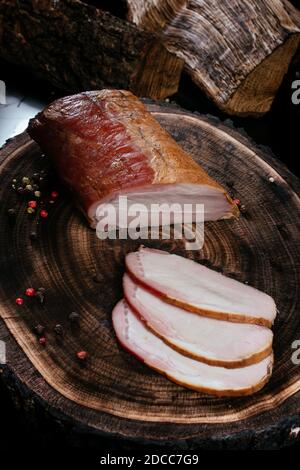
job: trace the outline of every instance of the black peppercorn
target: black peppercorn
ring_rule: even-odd
[[[33,230],[30,234],[30,238],[31,240],[35,240],[39,237],[37,237],[37,233],[34,231]]]
[[[63,329],[62,325],[59,324],[55,325],[54,330],[54,331],[57,335],[62,336],[63,334]]]
[[[35,326],[34,329],[35,333],[40,336],[44,334],[45,330],[45,327],[40,324],[39,324]]]
[[[80,315],[78,313],[74,312],[72,312],[69,316],[69,320],[73,323],[78,323],[80,319]]]
[[[36,292],[36,297],[40,304],[43,304],[45,300],[45,294],[43,292],[39,291]]]
[[[32,180],[36,182],[39,181],[40,175],[39,173],[34,173],[32,177]]]
[[[8,209],[7,213],[10,218],[13,219],[14,219],[16,215],[16,211],[12,208],[11,208],[9,209]]]

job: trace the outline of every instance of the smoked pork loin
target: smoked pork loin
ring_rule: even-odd
[[[166,302],[134,282],[126,273],[123,279],[124,296],[131,310],[143,321],[148,328],[170,346],[185,355],[211,365],[233,368],[242,367],[257,362],[270,355],[272,351],[273,334],[271,329],[252,324],[237,323],[215,319],[191,313],[181,308]]]
[[[204,220],[213,220],[229,218],[238,214],[238,209],[224,189],[205,172],[175,141],[159,124],[146,109],[142,102],[130,92],[121,90],[100,90],[81,93],[59,99],[51,104],[29,122],[28,133],[53,160],[61,178],[74,194],[78,204],[88,218],[92,227],[96,227],[99,215],[107,202],[118,207],[118,195],[126,195],[129,203],[143,203],[149,209],[149,204],[174,203],[204,204]]]
[[[163,374],[171,380],[188,388],[221,396],[239,396],[251,394],[262,388],[271,376],[273,364],[272,331],[266,326],[271,326],[276,314],[275,302],[270,296],[249,286],[226,277],[191,260],[159,250],[142,247],[138,251],[127,254],[125,263],[127,271],[123,278],[124,299],[117,304],[112,315],[115,332],[120,343],[124,348],[150,367]]]
[[[208,317],[235,322],[250,323],[268,327],[272,326],[277,312],[274,300],[268,295],[254,288],[232,279],[189,259],[159,250],[142,247],[137,252],[129,253],[126,257],[126,270],[134,281],[163,299],[164,301],[175,305],[189,311]]]
[[[269,379],[272,373],[273,355],[271,354],[260,362],[244,367],[231,369],[208,365],[185,356],[171,348],[164,342],[150,331],[145,325],[131,310],[125,300],[121,300],[113,310],[112,319],[117,338],[122,346],[145,364],[164,375],[171,380],[181,385],[194,390],[210,393],[219,396],[239,396],[251,394],[261,389]]]

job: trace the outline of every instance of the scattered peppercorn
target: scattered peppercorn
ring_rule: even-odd
[[[39,324],[37,324],[34,328],[35,333],[39,336],[43,335],[45,331],[45,327],[43,325]]]
[[[11,209],[8,209],[7,213],[8,215],[11,219],[15,218],[16,214],[16,212],[13,208],[9,208]]]
[[[22,178],[22,182],[25,186],[26,185],[30,184],[30,179],[28,177],[24,177]]]
[[[270,183],[274,183],[275,179],[273,177],[269,177],[269,181]]]
[[[237,199],[233,199],[233,203],[239,206],[241,203],[241,201],[240,200],[236,198]]]
[[[35,191],[34,194],[34,196],[38,198],[41,197],[41,192],[39,191]]]
[[[17,182],[17,179],[15,177],[12,181],[13,184]]]
[[[23,187],[20,186],[20,188],[19,186],[17,190],[18,194],[22,195],[23,194],[24,194],[25,191]]]
[[[77,358],[82,361],[85,361],[87,358],[88,357],[88,353],[85,351],[80,351],[76,353]]]
[[[36,208],[37,206],[37,202],[33,200],[29,201],[28,202],[28,207],[32,208]]]
[[[30,214],[34,214],[35,213],[35,209],[31,208],[33,207],[28,207],[27,209],[27,213]]]
[[[239,209],[240,209],[240,212],[245,213],[247,212],[246,207],[245,205],[241,205]]]
[[[36,297],[40,304],[43,304],[45,300],[45,294],[43,292],[39,291],[38,292],[37,290]]]
[[[16,304],[19,305],[23,305],[24,301],[24,299],[20,297],[16,298]]]
[[[76,312],[72,312],[69,316],[69,320],[73,323],[78,323],[80,319],[80,315]]]
[[[46,343],[46,338],[43,336],[39,338],[39,343],[44,346]]]
[[[28,288],[27,288],[25,292],[26,296],[31,297],[35,296],[36,294],[36,290],[34,288],[30,287]]]
[[[37,233],[34,231],[33,230],[30,234],[30,238],[31,240],[35,240],[39,237],[37,237]]]
[[[33,188],[31,184],[29,184],[25,186],[25,190],[29,192],[30,192],[34,189]]]
[[[51,194],[51,198],[55,199],[56,198],[58,197],[59,193],[56,191],[52,191]]]
[[[46,210],[42,209],[40,212],[40,216],[43,218],[47,218],[48,216],[48,212]]]
[[[54,331],[57,335],[62,336],[63,334],[63,329],[62,325],[59,324],[55,325],[54,330]]]

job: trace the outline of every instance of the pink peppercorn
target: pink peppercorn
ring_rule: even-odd
[[[35,296],[36,294],[36,290],[34,288],[30,287],[28,288],[27,288],[25,292],[26,296],[31,297]]]
[[[37,206],[37,202],[33,200],[28,202],[28,207],[32,208],[36,208]]]
[[[87,359],[88,355],[89,354],[85,351],[79,351],[78,353],[77,351],[77,355],[76,353],[78,359],[83,361]]]
[[[47,218],[48,216],[48,212],[46,210],[42,209],[40,212],[40,216],[43,218]]]
[[[233,202],[234,204],[239,205],[241,204],[241,201],[238,199],[234,199]]]
[[[17,298],[16,299],[16,304],[18,305],[22,305],[24,302],[23,298],[19,297]]]

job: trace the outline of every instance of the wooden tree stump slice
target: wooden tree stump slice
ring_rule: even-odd
[[[56,183],[60,195],[49,211],[49,217],[39,223],[37,240],[31,241],[29,236],[33,223],[26,212],[26,203],[17,206],[17,196],[11,188],[12,179],[17,176],[29,176],[41,169],[47,169],[50,163],[26,133],[11,140],[0,152],[1,190],[1,225],[0,230],[2,283],[0,319],[0,339],[6,342],[8,363],[1,365],[2,377],[11,386],[15,381],[33,403],[37,401],[60,416],[70,419],[89,430],[144,442],[151,441],[174,443],[188,440],[190,445],[226,444],[238,441],[243,446],[259,446],[271,439],[277,446],[289,443],[300,434],[294,430],[300,426],[300,367],[291,361],[293,341],[300,339],[300,300],[299,283],[300,267],[299,180],[267,152],[258,148],[239,132],[211,118],[187,112],[171,105],[148,103],[150,111],[174,137],[207,171],[237,197],[246,208],[240,219],[207,223],[203,250],[186,252],[180,241],[142,241],[146,245],[165,249],[195,259],[266,292],[275,298],[279,311],[274,328],[275,366],[273,376],[264,389],[250,397],[232,398],[218,398],[184,389],[149,369],[118,346],[111,323],[111,309],[122,296],[121,280],[124,270],[124,256],[139,247],[140,241],[124,240],[100,241],[74,206],[68,193]],[[15,298],[24,294],[25,287],[46,287],[46,301],[42,306],[34,299],[26,299],[23,306],[16,305]],[[38,322],[46,327],[47,346],[40,345],[33,329]],[[79,312],[81,318],[79,327],[71,326],[67,316],[73,311]],[[6,212],[9,207],[19,207],[15,224],[10,225]],[[76,359],[76,352],[86,349],[90,358],[83,364]],[[65,332],[62,338],[54,333],[55,324],[61,324]]]

